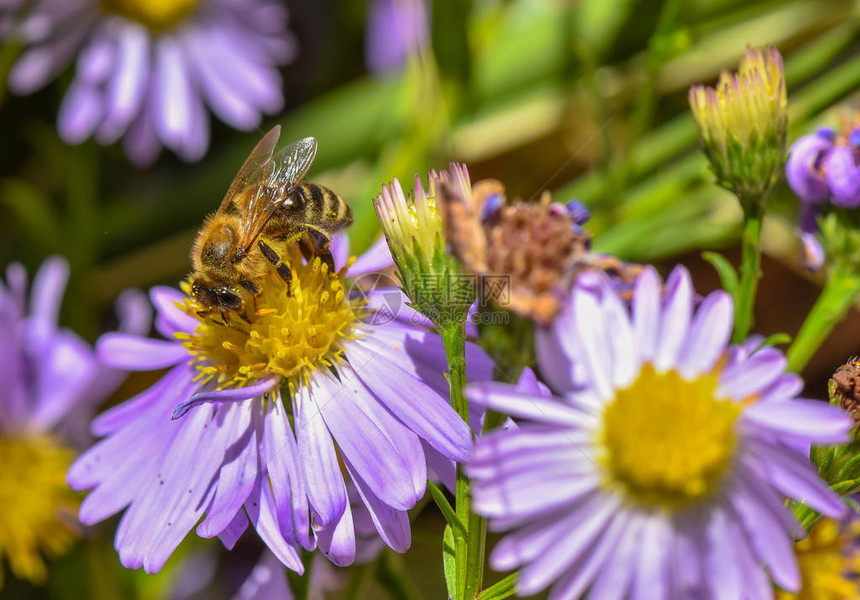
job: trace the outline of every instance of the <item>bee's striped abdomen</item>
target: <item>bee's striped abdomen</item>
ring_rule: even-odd
[[[305,202],[306,212],[306,222],[315,224],[324,231],[333,232],[343,229],[352,223],[352,214],[348,205],[336,194],[326,187],[311,183],[303,183],[296,189],[296,193]]]

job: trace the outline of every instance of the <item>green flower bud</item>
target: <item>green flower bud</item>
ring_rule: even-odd
[[[737,73],[722,72],[715,88],[700,85],[692,86],[689,93],[690,105],[704,143],[704,149],[719,184],[735,193],[742,202],[759,198],[776,183],[781,173],[786,150],[787,100],[782,58],[776,48],[754,49],[749,46]]]

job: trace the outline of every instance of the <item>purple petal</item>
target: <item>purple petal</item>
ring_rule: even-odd
[[[759,504],[744,487],[732,491],[732,505],[739,515],[744,526],[750,537],[752,545],[757,555],[770,569],[771,576],[780,587],[793,592],[799,591],[801,581],[792,541],[779,520],[768,510]]]
[[[93,381],[99,371],[97,363],[88,345],[71,332],[61,332],[53,337],[50,345],[40,358],[40,370],[37,383],[36,397],[38,401],[29,419],[30,425],[37,430],[43,431],[52,427],[84,401],[88,401],[87,390],[92,387]]]
[[[819,136],[814,134],[801,137],[792,147],[786,166],[786,178],[790,187],[799,198],[806,202],[821,202],[827,199],[830,194],[830,188],[822,171],[821,166],[825,155],[832,148],[833,144]]]
[[[155,46],[155,63],[153,71],[153,86],[152,102],[153,120],[156,131],[161,139],[168,147],[175,148],[182,146],[192,125],[192,104],[197,101],[196,94],[184,60],[180,44],[170,37],[163,37]]]
[[[749,439],[747,443],[751,451],[761,463],[755,471],[764,474],[774,486],[787,496],[803,502],[823,514],[837,519],[844,517],[848,508],[839,497],[831,491],[817,475],[806,457],[792,452],[786,447],[777,448],[755,439]]]
[[[96,349],[99,360],[107,366],[132,371],[145,371],[162,369],[188,360],[189,356],[188,352],[180,343],[149,339],[122,333],[113,332],[102,335],[97,342]]]
[[[467,457],[471,448],[471,433],[468,426],[439,393],[411,375],[389,360],[385,355],[372,353],[359,343],[350,346],[348,354],[350,362],[364,383],[394,415],[410,429],[443,454],[455,460],[461,460]]]
[[[842,444],[849,440],[849,432],[855,423],[843,410],[820,401],[789,400],[785,401],[758,402],[747,408],[742,415],[743,420],[753,422],[755,426],[776,433],[781,437],[786,436],[808,443],[825,444]]]
[[[369,6],[367,14],[366,57],[369,70],[373,73],[380,74],[401,68],[405,65],[407,58],[427,43],[428,34],[427,13],[423,0],[374,0]]]
[[[726,350],[733,323],[733,306],[731,297],[727,292],[717,291],[710,294],[703,300],[698,309],[691,325],[684,348],[680,354],[679,361],[679,371],[685,378],[692,378],[696,375],[710,372],[720,355]]]
[[[610,537],[607,533],[613,517],[620,505],[620,499],[598,498],[592,505],[586,504],[575,513],[580,519],[579,523],[569,528],[562,528],[564,535],[552,544],[553,551],[541,553],[534,561],[520,571],[517,583],[517,591],[519,595],[529,595],[538,592],[560,576],[587,552],[593,554],[595,544],[599,539]],[[616,539],[619,532],[615,530],[611,537]]]
[[[272,389],[280,380],[280,376],[272,376],[263,379],[252,385],[243,387],[202,392],[179,404],[174,411],[172,416],[173,420],[180,419],[196,406],[207,403],[219,404],[239,402],[260,397]]]
[[[218,536],[227,550],[232,550],[235,545],[238,541],[249,525],[249,521],[244,511],[240,510],[235,514],[234,518],[227,527],[220,532]]]
[[[155,307],[160,318],[169,329],[160,333],[168,338],[172,338],[174,332],[183,332],[190,333],[196,330],[199,321],[182,310],[177,304],[181,304],[185,296],[178,290],[164,286],[156,286],[150,289],[150,299]]]
[[[145,336],[149,332],[152,322],[152,309],[144,293],[137,289],[129,288],[122,291],[117,298],[114,305],[119,322],[119,330],[124,333],[135,335]]]
[[[115,542],[122,564],[128,568],[143,567],[148,574],[158,572],[175,549],[200,518],[211,500],[212,492],[211,483],[219,468],[225,451],[229,427],[219,426],[209,413],[198,411],[183,423],[161,463],[160,469],[147,484],[143,495],[134,499],[120,522]]]
[[[280,394],[266,411],[263,442],[269,479],[276,505],[278,520],[285,538],[292,543],[298,543],[307,549],[311,548],[309,509],[305,483],[302,475],[298,448],[294,433],[290,426]]]
[[[635,564],[637,553],[641,546],[642,526],[640,520],[632,520],[628,523],[625,533],[619,540],[614,550],[606,560],[603,568],[596,577],[592,586],[589,597],[598,600],[622,600],[626,598],[635,572]]]
[[[351,464],[346,458],[344,462],[359,494],[372,519],[374,526],[385,543],[394,550],[402,553],[407,551],[411,544],[411,532],[408,512],[393,508],[376,496]]]
[[[608,398],[613,394],[610,371],[612,364],[607,336],[606,320],[600,302],[600,297],[611,292],[604,277],[600,274],[586,272],[580,276],[572,293],[575,322],[575,335],[579,338],[581,352],[579,358],[587,371],[589,384],[600,396]]]
[[[182,41],[186,55],[189,59],[189,65],[195,75],[195,80],[199,81],[201,89],[213,111],[225,122],[240,130],[249,130],[258,126],[262,117],[259,113],[238,90],[231,86],[228,75],[224,72],[221,64],[209,55],[207,49],[210,44],[210,33],[202,28],[194,28],[186,31]]]
[[[641,543],[632,590],[631,600],[648,600],[667,597],[667,561],[666,551],[667,525],[662,515],[651,515],[643,526]]]
[[[607,527],[603,536],[596,540],[589,552],[579,558],[576,563],[552,588],[547,600],[577,600],[583,597],[585,590],[594,580],[597,575],[602,572],[619,543],[626,537],[627,533],[626,527],[628,519],[620,515],[613,518],[612,523]]]
[[[847,208],[854,208],[860,205],[860,170],[855,163],[852,147],[835,147],[830,152],[826,160],[827,180],[833,195],[832,200],[833,204]]]
[[[512,385],[492,382],[491,383],[473,384],[466,387],[465,394],[469,401],[478,405],[502,412],[516,418],[529,420],[561,426],[576,427],[589,427],[595,424],[596,417],[578,410],[554,398],[548,398],[540,396],[529,396],[521,393]]]
[[[246,502],[245,507],[249,520],[254,526],[259,536],[277,558],[288,568],[299,574],[304,573],[304,568],[297,550],[286,541],[281,533],[279,524],[277,520],[276,511],[269,486],[258,479],[253,491]]]
[[[786,359],[780,351],[770,347],[761,349],[745,359],[731,364],[721,373],[719,381],[718,394],[738,400],[742,399],[761,390],[766,390],[771,383],[785,371]]]
[[[323,555],[336,565],[341,567],[350,566],[354,562],[356,552],[354,527],[351,508],[347,505],[343,513],[335,524],[330,525],[317,533],[318,545]]]
[[[182,382],[186,386],[194,374],[194,369],[181,365],[172,369],[154,384],[136,396],[108,409],[94,418],[91,427],[92,433],[97,436],[106,436],[126,426],[146,414],[164,398],[166,394],[170,394],[171,390],[175,390],[178,382]],[[184,390],[175,396],[182,397]],[[196,383],[192,389],[196,389]]]
[[[734,521],[728,517],[725,510],[721,507],[716,510],[712,511],[703,536],[701,531],[696,534],[700,541],[698,550],[706,552],[706,572],[713,573],[719,573],[720,577],[705,577],[715,600],[742,598],[741,581],[741,572],[736,549],[732,543],[735,536],[729,535],[729,531],[734,531],[737,527]]]
[[[31,94],[45,85],[63,69],[74,55],[74,51],[80,44],[88,33],[90,22],[89,18],[75,18],[66,23],[66,27],[60,36],[43,44],[34,46],[23,53],[10,72],[8,81],[10,90],[19,95]]]
[[[419,498],[424,495],[427,478],[426,462],[423,447],[421,441],[416,434],[411,431],[390,413],[373,393],[363,385],[355,373],[347,364],[339,369],[339,375],[347,392],[352,392],[352,397],[359,411],[370,418],[397,451],[401,461],[404,474],[411,477],[414,494]]]
[[[63,257],[53,256],[46,259],[42,264],[33,280],[31,298],[30,314],[36,319],[55,325],[57,324],[63,296],[69,276],[69,264]]]
[[[636,346],[644,363],[651,360],[656,352],[661,313],[660,306],[660,279],[655,268],[649,265],[643,271],[636,280],[632,305],[634,329],[634,336],[636,340]]]
[[[367,392],[354,375],[341,369],[340,376],[350,381],[343,383],[323,375],[315,378],[320,386],[321,393],[314,394],[313,398],[344,459],[349,460],[373,493],[395,509],[402,510],[412,508],[423,493],[418,494],[414,488],[409,465],[402,463],[398,448],[386,436],[376,423],[362,409],[362,404],[355,400],[353,396]],[[420,462],[423,469],[424,463],[422,455]]]
[[[156,133],[152,117],[151,100],[148,100],[136,117],[129,126],[123,141],[123,147],[126,154],[134,165],[140,168],[146,167],[152,164],[158,156],[161,150],[161,144]]]
[[[217,477],[217,485],[214,496],[206,512],[206,517],[198,526],[196,532],[201,537],[210,538],[221,533],[233,521],[252,491],[258,476],[257,434],[251,419],[255,400],[224,407],[225,425],[229,430],[227,445],[228,449]]]
[[[149,84],[150,70],[149,58],[150,52],[150,40],[146,28],[137,23],[128,21],[123,23],[122,29],[118,34],[118,50],[117,63],[112,77],[107,85],[106,94],[107,113],[96,134],[97,140],[103,144],[113,143],[123,134],[135,118],[144,102]]]
[[[79,144],[92,135],[98,126],[104,115],[104,106],[102,97],[98,90],[84,83],[74,82],[65,95],[58,114],[58,131],[62,139],[70,144]]]
[[[360,256],[350,268],[348,272],[349,277],[356,278],[362,275],[369,273],[381,272],[393,266],[393,259],[386,239],[383,235],[369,249]]]
[[[317,405],[312,399],[310,386],[302,386],[294,399],[295,425],[298,449],[309,502],[315,513],[313,522],[314,528],[322,528],[332,525],[340,518],[348,504],[346,489],[332,438],[318,409]]]
[[[691,317],[693,302],[693,295],[692,284],[689,273],[683,266],[677,266],[672,272],[666,282],[666,290],[660,320],[660,329],[654,361],[655,368],[659,371],[663,371],[671,367],[676,363],[681,349],[686,339]]]

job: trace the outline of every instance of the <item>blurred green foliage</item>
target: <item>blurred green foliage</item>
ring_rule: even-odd
[[[734,245],[740,233],[740,212],[733,198],[712,184],[687,105],[687,87],[696,82],[712,83],[721,68],[734,68],[747,45],[775,44],[783,53],[789,87],[790,141],[823,121],[832,121],[860,84],[860,7],[856,1],[784,0],[579,0],[433,0],[431,46],[401,71],[382,78],[366,75],[362,61],[365,2],[287,0],[301,45],[300,59],[286,70],[288,109],[256,132],[240,133],[216,123],[209,155],[192,166],[165,155],[149,171],[134,170],[116,147],[102,148],[90,142],[72,148],[61,143],[54,128],[56,109],[69,80],[65,78],[28,99],[6,95],[3,81],[20,49],[10,44],[0,49],[0,246],[4,264],[20,259],[31,272],[48,253],[63,253],[72,263],[72,278],[62,319],[92,341],[111,321],[110,301],[125,287],[177,282],[188,270],[188,248],[203,217],[215,209],[237,169],[265,129],[277,122],[283,126],[282,143],[309,134],[319,139],[319,153],[310,178],[331,186],[350,202],[357,218],[351,234],[354,253],[366,248],[379,233],[370,203],[382,184],[397,176],[410,188],[413,174],[444,167],[450,159],[467,162],[474,180],[492,176],[506,183],[511,194],[534,199],[546,188],[562,201],[577,197],[590,206],[596,249],[635,261],[654,261],[695,250]],[[72,555],[55,562],[52,582],[37,591],[19,582],[7,581],[2,597],[161,598],[191,547],[214,552],[215,543],[188,542],[158,578],[122,570],[109,544],[116,522],[94,529]],[[427,588],[426,580],[443,584],[439,545],[440,519],[424,515],[419,521],[414,550],[405,556],[406,569],[417,571],[423,598],[439,597],[445,588]],[[792,194],[781,184],[773,195],[772,229],[790,233],[796,209]],[[765,249],[791,260],[798,248],[786,234]],[[238,579],[200,593],[200,597],[225,597]],[[379,569],[401,569],[400,559],[385,558]],[[432,535],[421,535],[423,523],[432,528]],[[218,566],[231,564],[222,555]]]

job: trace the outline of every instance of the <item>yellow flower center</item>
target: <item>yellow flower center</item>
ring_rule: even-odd
[[[795,544],[795,550],[800,568],[802,580],[802,588],[798,594],[793,594],[777,589],[776,600],[852,600],[860,596],[860,548],[850,546],[860,533],[856,522],[846,531],[840,531],[839,523],[831,519],[824,519],[812,530],[807,538]]]
[[[673,370],[658,374],[651,365],[645,365],[638,377],[628,388],[617,391],[615,397],[605,410],[599,445],[604,451],[602,458],[611,484],[619,486],[628,497],[637,503],[669,509],[681,508],[712,495],[717,491],[731,464],[737,445],[734,425],[742,409],[742,404],[716,397],[717,373],[689,381]]]
[[[109,14],[115,14],[130,20],[140,22],[150,30],[157,33],[165,32],[174,28],[188,18],[197,8],[200,0],[101,0],[103,11]]]
[[[65,482],[65,474],[74,458],[74,452],[48,436],[33,435],[28,437],[0,438],[0,533],[0,561],[5,555],[15,576],[37,583],[44,583],[47,578],[47,570],[39,551],[55,556],[67,551],[76,536],[72,526],[79,501],[77,495],[70,490]],[[3,580],[2,568],[0,568],[0,588]]]
[[[292,279],[289,287],[273,269],[269,269],[264,285],[247,317],[231,311],[224,313],[207,311],[191,297],[185,299],[185,310],[200,321],[193,334],[176,333],[193,356],[192,361],[199,370],[198,379],[206,382],[214,380],[219,389],[244,387],[263,377],[279,375],[285,379],[293,394],[301,380],[306,381],[311,372],[321,367],[329,367],[343,360],[341,342],[356,337],[354,326],[365,314],[362,300],[351,301],[347,296],[342,280],[347,267],[337,273],[330,273],[327,266],[317,258],[306,264],[296,258],[291,265]]]

